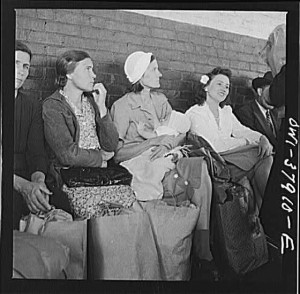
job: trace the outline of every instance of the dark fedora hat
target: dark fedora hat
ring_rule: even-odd
[[[256,92],[258,88],[261,88],[272,83],[273,77],[271,71],[269,71],[265,73],[263,77],[258,77],[252,80],[252,86]]]

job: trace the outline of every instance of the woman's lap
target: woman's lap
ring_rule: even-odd
[[[256,146],[249,145],[249,147],[244,146],[243,150],[240,150],[236,152],[233,152],[227,155],[222,155],[226,162],[227,166],[230,170],[232,179],[235,181],[239,181],[242,177],[247,176],[248,179],[251,180],[254,178],[257,171],[262,169],[269,173],[272,164],[267,157],[267,158],[260,159],[258,155],[258,147]]]
[[[242,177],[247,176],[248,179],[251,180],[254,178],[256,173],[257,173],[258,169],[264,169],[267,174],[268,172],[269,174],[272,163],[272,159],[270,164],[270,162],[268,162],[269,157],[266,158],[258,160],[254,166],[250,169],[249,170],[245,170],[231,163],[227,163],[227,166],[230,170],[232,179],[235,181],[239,181]]]

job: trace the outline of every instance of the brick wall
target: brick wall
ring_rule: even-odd
[[[40,99],[44,99],[56,89],[54,84],[55,76],[55,60],[59,54],[69,49],[77,49],[87,51],[92,57],[97,76],[96,80],[104,83],[108,92],[108,104],[110,105],[121,96],[129,85],[123,70],[123,66],[127,56],[134,51],[141,50],[153,53],[156,57],[163,76],[161,80],[161,89],[166,95],[175,109],[186,111],[194,95],[194,89],[202,75],[217,66],[223,66],[232,69],[233,75],[230,102],[233,107],[237,107],[253,97],[251,86],[251,80],[269,69],[261,60],[256,53],[265,44],[264,40],[203,27],[143,15],[135,13],[115,10],[81,10],[45,9],[16,9],[16,37],[29,45],[33,53],[32,65],[28,79],[24,85],[25,89]]]

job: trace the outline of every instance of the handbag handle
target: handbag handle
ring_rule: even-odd
[[[215,174],[214,173],[214,169],[213,158],[220,163],[225,167],[227,166],[226,162],[221,155],[219,155],[205,139],[197,136],[198,140],[200,140],[203,145],[206,145],[200,148],[200,150],[203,154],[207,160],[209,172],[212,179],[217,181],[226,183],[226,182],[230,183],[230,181],[233,185],[237,184],[243,186],[243,187],[249,194],[252,193],[248,188],[243,185],[239,183],[235,183],[229,180],[217,178]],[[260,235],[260,227],[258,217],[256,212],[256,208],[257,204],[256,198],[253,191],[253,196],[254,197],[248,197],[248,199],[252,199],[251,203],[247,206],[247,210],[246,213],[248,214],[250,227],[251,227],[251,231],[256,235]],[[190,136],[196,136],[192,134],[191,134]]]
[[[210,150],[204,147],[201,147],[200,149],[206,157],[209,164],[209,171],[212,178],[220,182],[228,182],[230,181],[220,179],[215,177],[213,166],[213,159]],[[256,204],[257,204],[255,195],[254,194],[252,198],[253,200],[253,204],[248,207],[251,210],[248,210],[248,214],[250,215],[254,215],[256,211],[255,206],[256,208]],[[219,155],[218,157],[219,157],[218,161],[224,165],[226,168],[226,163],[224,159]],[[245,188],[249,194],[252,193],[248,188],[241,184],[232,182],[232,184],[237,184],[243,186],[244,190]],[[215,150],[214,152],[216,153]]]

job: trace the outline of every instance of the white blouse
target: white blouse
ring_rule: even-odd
[[[217,152],[223,152],[231,149],[249,144],[258,144],[261,134],[241,124],[232,112],[232,108],[227,105],[222,108],[219,108],[219,117],[220,115],[219,127],[212,112],[206,102],[202,106],[195,105],[186,111],[186,116],[190,119],[191,123],[190,131],[195,134],[202,137],[208,141]]]

